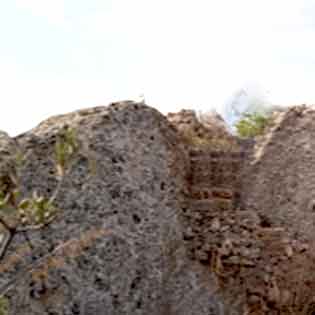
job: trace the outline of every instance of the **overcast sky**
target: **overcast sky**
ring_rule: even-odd
[[[244,87],[267,95],[270,101],[277,104],[315,103],[315,1],[307,0],[111,0],[0,0],[0,128],[13,135],[25,131],[51,115],[91,106],[102,105],[119,99],[134,99],[143,93],[148,104],[164,112],[173,111],[186,107],[206,110],[213,107],[220,109],[229,97],[237,90]]]

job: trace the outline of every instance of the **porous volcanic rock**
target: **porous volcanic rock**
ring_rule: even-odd
[[[107,107],[97,107],[51,118],[32,130],[17,137],[16,140],[27,158],[21,169],[21,186],[24,197],[35,191],[48,197],[57,185],[55,168],[53,158],[56,136],[60,129],[66,126],[75,129],[80,145],[80,150],[73,162],[71,172],[66,176],[56,200],[60,212],[56,220],[43,229],[28,234],[35,250],[29,251],[23,238],[16,239],[13,252],[0,265],[1,270],[0,287],[10,281],[15,281],[13,286],[8,287],[7,295],[11,300],[11,315],[41,315],[45,314],[64,315],[128,315],[216,315],[227,314],[225,306],[217,292],[217,284],[209,268],[188,260],[183,240],[183,233],[180,221],[182,193],[185,188],[186,155],[182,149],[175,130],[159,112],[144,105],[128,101],[112,104]],[[29,265],[34,267],[30,270],[24,269]]]

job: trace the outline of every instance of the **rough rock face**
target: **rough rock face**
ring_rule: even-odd
[[[14,139],[11,139],[7,133],[0,131],[0,178],[1,178],[0,182],[3,184],[5,183],[9,187],[2,187],[2,190],[10,189],[10,186],[15,185],[16,177],[17,176],[14,170],[18,157],[18,152],[17,145]]]
[[[189,186],[184,218],[186,228],[185,235],[191,257],[207,266],[218,278],[225,302],[229,304],[234,311],[238,310],[243,314],[312,314],[314,310],[314,297],[315,281],[314,277],[315,267],[314,243],[302,232],[296,236],[296,228],[292,225],[290,220],[278,220],[274,218],[273,203],[263,208],[261,203],[262,197],[261,192],[253,179],[265,176],[272,167],[271,163],[261,168],[256,178],[257,169],[252,169],[248,166],[247,159],[252,149],[252,141],[240,141],[238,150],[220,151],[211,146],[195,145],[186,148],[190,154],[190,167]],[[252,199],[252,204],[244,205],[242,199],[246,198],[246,192],[250,192],[254,186],[256,194]],[[271,131],[276,127],[283,116],[280,112],[275,117],[275,121]],[[282,166],[277,169],[285,176],[286,168]],[[267,137],[258,142],[269,141]],[[277,142],[278,150],[282,149],[281,145]],[[277,179],[273,180],[269,185],[274,185]],[[298,218],[303,221],[303,214]],[[294,125],[294,120],[289,122]]]
[[[182,131],[190,129],[198,135],[202,137],[208,137],[213,138],[220,134],[223,135],[228,136],[229,132],[224,121],[220,115],[214,112],[203,114],[198,117],[194,110],[186,110],[184,109],[179,112],[175,113],[169,113],[167,116],[168,120],[177,127],[177,129]]]
[[[314,242],[315,238],[314,227],[314,188],[315,182],[313,173],[315,142],[313,138],[315,131],[314,125],[315,111],[313,107],[299,106],[277,114],[273,123],[267,133],[258,139],[251,156],[246,159],[241,174],[241,209],[249,210],[257,214],[257,222],[247,224],[247,232],[242,239],[243,243],[250,234],[250,240],[254,242],[246,249],[247,253],[256,252],[257,256],[252,267],[244,269],[238,272],[237,278],[245,276],[240,283],[246,283],[247,291],[252,293],[246,298],[248,305],[253,305],[258,314],[314,314],[315,265]],[[235,229],[242,228],[243,224],[236,224]],[[260,307],[254,306],[259,301]]]
[[[278,224],[289,226],[292,233],[302,236],[308,240],[315,238],[314,228],[315,212],[315,136],[315,126],[314,122],[315,116],[315,109],[299,105],[277,115],[275,123],[266,135],[258,141],[255,150],[254,155],[248,162],[244,170],[243,183],[242,188],[243,204],[244,208],[257,209],[266,222],[266,224]]]
[[[187,145],[203,146],[204,148],[208,148],[222,150],[230,150],[237,146],[237,141],[230,133],[224,121],[219,114],[212,112],[206,114],[202,114],[198,119],[196,112],[192,110],[182,110],[177,113],[168,113],[167,118],[178,131]]]
[[[314,310],[313,301],[313,291],[315,287],[315,281],[313,275],[315,271],[315,257],[309,244],[298,238],[292,236],[290,224],[277,224],[267,225],[264,219],[260,217],[254,208],[242,209],[238,207],[241,191],[239,187],[243,175],[240,171],[243,160],[247,152],[232,152],[204,150],[194,148],[190,148],[190,174],[184,214],[183,226],[185,226],[184,235],[191,259],[196,260],[208,267],[217,278],[220,284],[220,291],[224,296],[224,301],[229,304],[234,311],[243,314],[306,314],[310,314]]]
[[[81,149],[73,162],[71,171],[66,177],[56,201],[60,213],[56,221],[44,229],[32,232],[29,236],[35,249],[33,257],[23,239],[17,239],[14,245],[15,256],[12,252],[1,265],[0,286],[19,275],[21,279],[7,292],[11,302],[11,314],[49,315],[106,315],[140,314],[147,315],[217,315],[229,313],[217,292],[218,286],[209,268],[188,260],[184,243],[181,223],[182,203],[182,194],[185,189],[186,154],[182,149],[175,131],[164,117],[155,110],[133,102],[122,102],[106,107],[99,107],[51,118],[15,140],[28,157],[21,170],[23,194],[27,196],[35,189],[42,194],[49,195],[57,185],[52,157],[57,133],[65,124],[76,130]],[[35,267],[24,273],[24,269],[30,263]]]
[[[201,113],[199,115],[199,121],[207,128],[215,133],[221,133],[227,135],[229,134],[229,130],[228,127],[226,123],[220,114],[219,114],[214,110],[212,110],[207,112]]]
[[[221,137],[220,128],[206,126],[197,119],[194,113],[185,111],[168,116],[171,123],[156,111],[142,104],[127,101],[104,107],[93,108],[50,118],[31,131],[13,139],[4,133],[0,135],[0,171],[10,184],[15,185],[14,177],[8,176],[19,152],[24,151],[26,159],[19,172],[23,196],[27,196],[35,190],[49,197],[57,185],[56,172],[53,157],[57,133],[67,125],[76,131],[79,150],[72,162],[71,172],[66,176],[56,200],[60,212],[51,225],[28,234],[35,250],[31,250],[23,235],[16,239],[12,249],[0,266],[0,293],[4,284],[9,283],[7,294],[11,302],[10,314],[89,315],[151,314],[156,315],[231,315],[249,314],[262,315],[314,314],[315,266],[313,223],[314,178],[312,171],[315,143],[313,139],[315,110],[301,107],[277,114],[274,124],[263,138],[258,140],[254,155],[248,158],[254,143],[237,141],[227,134],[224,143],[215,142]],[[190,141],[182,141],[186,131],[194,131],[188,134]]]
[[[16,143],[13,138],[12,140],[6,132],[0,131],[0,187],[0,191],[4,194],[11,190],[15,190],[16,184],[17,175],[15,171],[15,167],[17,160],[18,156],[18,152]],[[3,228],[0,223],[0,253],[2,249],[1,243],[4,238]],[[5,196],[1,196],[2,198]]]

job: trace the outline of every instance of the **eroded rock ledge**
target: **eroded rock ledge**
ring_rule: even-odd
[[[312,206],[304,207],[303,198],[312,194],[312,161],[315,148],[312,144],[312,122],[314,111],[304,108],[288,110],[265,138],[264,154],[255,160],[256,149],[229,134],[218,117],[201,124],[192,112],[185,111],[165,117],[155,110],[142,104],[126,101],[103,107],[92,108],[48,119],[32,130],[12,140],[4,133],[0,144],[2,165],[10,165],[10,152],[17,147],[26,154],[27,160],[22,169],[22,191],[26,196],[35,190],[48,195],[56,186],[55,171],[51,158],[58,131],[66,125],[76,130],[82,149],[74,162],[73,170],[67,177],[57,201],[61,214],[55,222],[43,230],[31,233],[30,238],[35,248],[35,260],[52,252],[51,259],[44,260],[23,276],[7,294],[12,304],[11,314],[70,314],[98,315],[109,314],[204,315],[247,314],[313,314],[314,272],[313,235],[310,228],[313,213]],[[35,262],[23,239],[17,239],[12,251],[0,265],[0,287]],[[282,200],[289,188],[288,177],[301,176],[296,186],[298,197]],[[95,162],[95,170],[91,174],[90,159]],[[0,169],[4,173],[10,168],[6,167]],[[274,195],[275,190],[280,197]]]

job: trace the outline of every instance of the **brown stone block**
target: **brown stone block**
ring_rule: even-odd
[[[213,189],[212,192],[213,197],[216,198],[227,199],[231,200],[233,197],[233,192],[232,190],[218,189]]]

